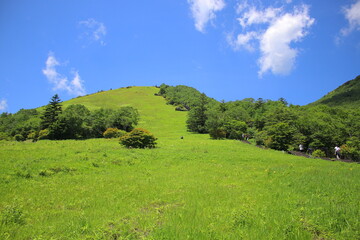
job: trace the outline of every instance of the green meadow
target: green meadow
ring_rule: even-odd
[[[292,156],[279,151],[261,149],[256,146],[233,140],[211,140],[208,135],[193,134],[186,131],[186,112],[178,112],[161,97],[153,95],[159,90],[153,87],[133,87],[98,93],[64,102],[64,108],[70,104],[83,104],[90,109],[105,107],[113,108],[128,105],[138,108],[141,118],[139,126],[150,130],[158,139],[157,149],[127,149],[121,146],[116,139],[102,139],[53,141],[45,140],[35,142],[0,142],[0,239],[193,239],[360,239],[360,164],[335,162]]]

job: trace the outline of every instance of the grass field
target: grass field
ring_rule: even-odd
[[[140,126],[148,128],[159,138],[157,149],[125,149],[114,139],[93,139],[82,141],[69,140],[65,141],[12,142],[0,142],[0,239],[285,239],[360,239],[360,165],[353,163],[331,162],[288,155],[278,151],[260,149],[255,146],[232,140],[211,140],[208,136],[187,133],[185,126],[186,113],[174,111],[173,107],[165,104],[164,99],[152,95],[157,89],[144,87],[109,91],[121,95],[134,91],[121,101],[115,97],[102,105],[128,104],[138,108],[142,118]],[[95,100],[90,97],[107,93],[99,93],[84,98],[88,107],[94,109],[102,98]],[[134,98],[147,102],[140,105]],[[80,103],[80,97],[70,103]]]

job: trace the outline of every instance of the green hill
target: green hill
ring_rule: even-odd
[[[179,138],[180,136],[188,134],[186,130],[186,125],[185,125],[187,114],[186,112],[176,111],[174,106],[166,104],[166,100],[161,96],[157,96],[154,94],[159,92],[159,89],[155,87],[128,87],[124,88],[101,92],[69,100],[62,103],[64,107],[66,107],[71,104],[84,104],[88,109],[93,110],[99,108],[118,108],[124,106],[131,106],[139,110],[140,118],[138,127],[141,127],[150,130],[157,137],[174,137]]]
[[[345,83],[339,87],[332,91],[327,94],[320,99],[308,105],[315,105],[324,104],[333,107],[340,107],[359,108],[360,106],[360,75],[356,77],[356,78]]]

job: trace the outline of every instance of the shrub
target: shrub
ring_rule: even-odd
[[[122,130],[120,130],[116,128],[107,128],[107,129],[103,134],[104,137],[107,138],[114,138],[121,137],[126,134],[126,132]]]
[[[226,138],[226,132],[225,130],[221,128],[216,128],[218,129],[211,129],[209,132],[210,137],[214,139],[222,139]]]
[[[130,132],[126,134],[120,138],[120,144],[121,144],[128,148],[153,148],[155,147],[157,138],[147,130],[140,128],[135,128]]]
[[[14,137],[14,140],[17,141],[25,141],[25,137],[24,136],[20,134],[16,134]]]
[[[37,140],[39,136],[38,137],[38,132],[33,131],[29,133],[27,137],[27,139],[32,139],[30,140],[36,141]]]
[[[349,144],[345,144],[341,146],[341,155],[345,157],[343,158],[350,159],[355,161],[359,161],[360,159],[360,151],[356,148],[352,146],[347,145]]]
[[[0,132],[0,140],[11,140],[11,138],[8,134],[4,132]]]
[[[315,150],[312,154],[312,156],[317,157],[326,157],[326,156],[325,152],[319,149]]]
[[[226,137],[230,139],[242,139],[243,134],[246,132],[247,128],[247,124],[244,122],[236,120],[231,120],[225,124],[225,129],[227,133],[227,135]]]
[[[268,142],[269,137],[265,131],[261,131],[259,132],[255,132],[254,137],[256,144],[256,145],[260,145],[261,146],[265,145],[265,141],[268,145],[269,142]]]
[[[49,130],[47,129],[42,129],[44,130],[40,130],[38,138],[39,140],[44,139],[49,139]]]

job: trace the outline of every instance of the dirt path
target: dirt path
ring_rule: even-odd
[[[314,158],[321,159],[329,161],[338,161],[352,163],[358,163],[360,162],[356,162],[348,159],[335,159],[323,157],[314,157],[305,153],[296,151],[288,151],[289,154],[293,155],[300,156],[308,158]]]

